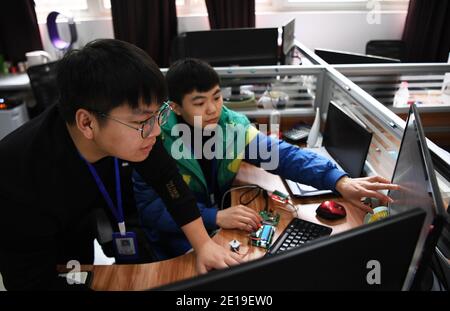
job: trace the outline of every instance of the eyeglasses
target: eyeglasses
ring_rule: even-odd
[[[102,117],[115,121],[128,127],[136,130],[140,132],[143,139],[149,137],[154,127],[156,120],[158,120],[159,127],[160,126],[164,125],[167,121],[170,114],[172,108],[169,104],[169,101],[165,101],[160,108],[157,113],[156,113],[149,118],[141,122],[139,128],[126,123],[113,117],[112,117],[105,113],[97,111],[92,111]]]

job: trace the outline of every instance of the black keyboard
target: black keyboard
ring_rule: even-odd
[[[332,228],[317,224],[297,218],[293,218],[289,224],[279,237],[272,245],[267,252],[266,255],[270,255],[277,254],[284,251],[301,246],[309,241],[323,236],[327,236],[331,234]]]

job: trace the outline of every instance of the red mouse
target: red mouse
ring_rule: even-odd
[[[331,201],[326,201],[322,202],[316,210],[316,214],[321,217],[325,219],[334,220],[344,218],[346,215],[346,211],[344,207],[340,204],[334,201],[329,200]]]

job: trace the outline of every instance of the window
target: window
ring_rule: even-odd
[[[176,0],[177,12],[177,16],[200,15],[207,15],[207,10],[205,0]],[[273,11],[274,9],[272,5],[273,0],[255,0],[255,12],[264,12]]]
[[[272,5],[275,11],[310,10],[360,10],[364,11],[371,10],[379,10],[383,11],[398,10],[407,10],[408,8],[409,0],[272,0]]]
[[[77,20],[93,18],[110,17],[111,13],[110,9],[111,7],[110,0],[35,0],[35,8],[38,20],[41,23],[45,23],[47,15],[52,11],[57,11],[63,14],[68,12],[74,16]]]
[[[207,10],[205,2],[205,0],[176,0],[177,14],[177,16],[196,15],[207,15]]]
[[[273,3],[272,5],[273,0],[255,0],[255,9],[256,13],[263,12],[267,12],[274,11]]]
[[[256,13],[283,11],[318,11],[322,10],[326,11],[335,10],[357,10],[361,11],[376,10],[386,11],[399,10],[407,11],[409,0],[255,0],[255,5]],[[37,17],[39,22],[44,23],[49,12],[53,11],[64,12],[70,11],[77,20],[98,18],[111,17],[111,5],[110,0],[35,0]],[[207,15],[205,0],[176,0],[177,16],[202,15]]]

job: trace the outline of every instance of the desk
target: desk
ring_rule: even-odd
[[[169,260],[146,264],[126,265],[94,266],[83,266],[84,270],[90,270],[94,272],[92,286],[96,290],[144,290],[195,276],[197,274],[195,266],[196,255],[192,252]],[[347,203],[337,198],[347,209],[347,218],[335,221],[319,220],[314,213],[318,203],[323,201],[324,197],[319,198],[297,199],[293,202],[298,208],[299,218],[333,227],[333,234],[353,228],[362,224],[364,213],[356,208],[349,207]],[[280,177],[248,164],[243,163],[236,178],[236,184],[257,184],[269,191],[277,189],[289,193]],[[246,232],[238,230],[221,230],[212,238],[218,243],[228,248],[228,242],[233,239],[241,241],[242,245],[240,251],[245,254],[244,261],[259,258],[264,255],[264,250],[256,247],[249,248],[248,245],[244,245],[248,240]],[[278,238],[279,234],[283,231],[291,219],[295,216],[295,212],[288,211],[277,207],[269,198],[269,207],[277,210],[281,216],[274,239]],[[262,195],[257,199],[248,206],[258,210],[264,207]],[[232,193],[232,205],[237,204],[240,193],[238,189]],[[334,198],[332,195],[326,198]]]
[[[31,88],[30,81],[28,75],[25,73],[16,73],[18,74],[14,74],[0,75],[0,91],[9,91],[26,90],[30,90]]]

